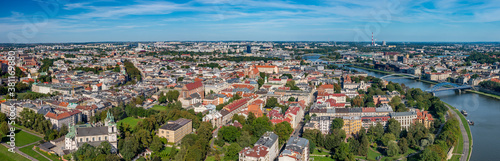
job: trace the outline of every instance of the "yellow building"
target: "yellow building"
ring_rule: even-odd
[[[356,135],[360,130],[362,126],[362,122],[360,117],[354,116],[345,116],[344,118],[343,116],[344,125],[342,128],[346,133],[347,137],[348,137],[352,135]]]
[[[158,136],[164,138],[166,138],[168,142],[176,143],[180,143],[181,139],[186,135],[192,132],[192,120],[188,119],[181,118],[179,119],[174,121],[170,121],[166,124],[159,128]]]

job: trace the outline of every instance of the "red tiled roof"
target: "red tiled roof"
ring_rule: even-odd
[[[188,90],[191,90],[202,87],[203,85],[201,81],[195,81],[197,82],[189,83],[185,85]]]
[[[230,112],[235,110],[241,107],[247,103],[249,101],[247,100],[251,100],[248,98],[244,98],[237,100],[223,107],[225,109]]]
[[[65,107],[69,105],[70,104],[66,102],[62,102],[58,105],[64,107]]]
[[[362,112],[376,112],[376,108],[372,107],[368,107],[366,108],[362,108]]]
[[[260,68],[274,68],[277,66],[265,65],[258,65],[255,67]]]
[[[78,110],[72,110],[74,111],[65,112],[60,114],[56,114],[51,112],[48,112],[45,116],[53,119],[60,120],[71,116],[82,112]]]

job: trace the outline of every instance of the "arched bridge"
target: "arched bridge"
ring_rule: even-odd
[[[379,78],[385,80],[390,79],[404,79],[408,78],[419,79],[420,77],[415,75],[402,73],[397,73],[399,74],[394,74],[386,75],[382,77]]]
[[[452,83],[447,82],[443,82],[435,85],[431,88],[424,91],[432,93],[434,96],[435,92],[450,90],[458,90],[460,93],[462,89],[466,89],[473,88],[472,86],[466,85],[459,85]]]

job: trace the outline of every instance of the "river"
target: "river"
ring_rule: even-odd
[[[480,161],[499,160],[500,153],[496,153],[500,150],[500,100],[473,93],[466,93],[458,94],[451,90],[449,91],[445,91],[437,92],[436,95],[443,101],[453,106],[459,110],[465,110],[469,113],[467,119],[475,122],[475,126],[470,126],[473,139],[473,144],[472,153],[470,159],[472,161]],[[422,82],[415,80],[402,78],[404,79],[391,79],[390,81],[397,83],[404,84],[408,87],[413,88],[419,88],[423,90],[431,88],[432,84]],[[357,68],[352,68],[362,72],[366,72],[369,76],[381,77],[387,74],[364,70]]]

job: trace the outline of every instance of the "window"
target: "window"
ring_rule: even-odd
[[[93,136],[92,141],[95,141],[95,138]]]
[[[101,141],[101,137],[97,138],[100,140],[98,141]]]
[[[82,138],[80,138],[80,142],[82,142]]]
[[[105,140],[107,140],[107,136],[105,136]]]
[[[86,139],[87,143],[89,139],[87,137]]]

